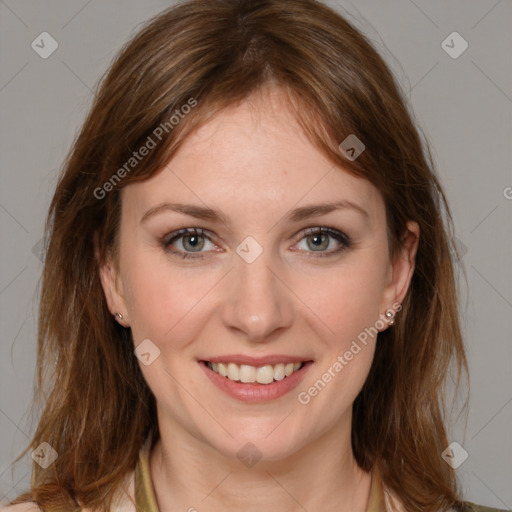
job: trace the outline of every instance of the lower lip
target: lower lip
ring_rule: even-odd
[[[232,397],[245,402],[252,403],[261,403],[271,401],[281,397],[298,386],[313,363],[309,361],[304,364],[301,369],[284,378],[280,381],[275,381],[269,384],[245,383],[234,381],[215,372],[208,367],[204,361],[198,362],[210,380],[220,389]]]

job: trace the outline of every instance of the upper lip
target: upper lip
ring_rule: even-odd
[[[230,354],[232,355],[214,356],[201,360],[204,361],[208,361],[212,363],[234,363],[240,365],[247,365],[257,367],[261,367],[267,365],[275,365],[281,363],[290,363],[301,362],[299,363],[310,361],[310,359],[291,355],[284,355],[280,354],[257,357],[238,354]]]

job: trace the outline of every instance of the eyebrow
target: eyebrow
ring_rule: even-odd
[[[165,202],[157,205],[145,212],[140,222],[144,223],[150,218],[164,211],[171,211],[183,214],[204,220],[220,221],[227,225],[229,222],[226,216],[221,212],[212,208],[189,204]],[[292,210],[286,214],[284,218],[291,222],[298,222],[308,218],[321,216],[337,210],[349,209],[357,212],[369,220],[370,217],[367,211],[359,205],[347,200],[332,202],[324,202],[319,204],[303,206]]]

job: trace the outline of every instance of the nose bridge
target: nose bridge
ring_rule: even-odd
[[[255,259],[245,257],[243,249],[248,247],[242,243],[239,247],[239,254],[235,255],[234,270],[230,273],[232,281],[228,286],[226,301],[224,305],[223,319],[226,326],[242,331],[250,341],[263,341],[267,338],[277,329],[291,325],[293,315],[292,298],[284,285],[275,275],[279,272],[274,269],[271,252],[263,250]],[[249,241],[249,252],[254,250]]]

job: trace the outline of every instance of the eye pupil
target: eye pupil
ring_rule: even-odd
[[[185,248],[188,250],[187,246],[188,244],[190,249],[194,251],[197,250],[201,250],[204,245],[204,240],[201,236],[195,235],[188,235],[183,238],[183,243]]]
[[[328,245],[328,241],[329,243],[328,237],[323,234],[313,234],[315,235],[310,235],[310,237],[308,237],[308,240],[312,240],[313,243],[313,247],[317,249],[320,248],[325,249]],[[325,243],[327,240],[327,246]]]

